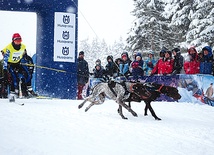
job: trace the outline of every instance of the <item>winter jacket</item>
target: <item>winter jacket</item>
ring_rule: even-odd
[[[105,75],[108,75],[112,77],[112,76],[117,74],[118,70],[116,65],[113,60],[113,57],[112,56],[108,56],[107,59],[108,62],[106,66],[105,67]],[[111,61],[108,61],[108,59],[111,59]]]
[[[150,75],[153,69],[157,62],[154,58],[152,59],[148,58],[150,59],[146,60],[143,66],[144,72],[145,70],[145,75]]]
[[[184,65],[184,70],[186,74],[198,74],[200,71],[200,62],[198,60],[198,55],[196,49],[193,47],[192,47],[189,49],[188,50],[189,56],[188,54],[189,59],[187,60],[185,60]],[[190,53],[190,49],[192,49],[196,52],[192,55]]]
[[[135,59],[131,64],[132,71],[132,75],[134,80],[138,80],[138,78],[139,76],[143,76],[144,74],[143,67],[144,61],[142,59],[141,53],[137,53],[135,57]],[[138,61],[137,58],[137,57],[139,57]]]
[[[105,73],[105,71],[102,67],[101,69],[101,65],[99,70],[95,68],[94,73],[94,78],[103,78]]]
[[[133,79],[136,80],[138,79],[138,76],[143,76],[144,75],[143,64],[144,64],[143,60],[137,61],[138,60],[134,60],[131,65],[132,69],[132,71]]]
[[[205,46],[202,50],[202,51],[207,50],[208,52],[208,53],[207,55],[204,55],[204,52],[200,63],[200,73],[203,74],[212,74],[213,66],[213,59],[212,48],[209,46]]]
[[[11,43],[2,50],[2,52],[4,56],[3,70],[4,69],[8,69],[8,63],[12,63],[14,64],[19,63],[22,58],[26,53],[26,46],[23,44],[17,45],[13,42]]]
[[[174,58],[173,75],[174,74],[180,74],[183,67],[184,61],[184,60],[183,56],[179,53],[177,53]]]
[[[184,70],[186,74],[197,74],[201,71],[199,69],[200,67],[200,63],[196,60],[192,61],[186,61],[184,64]]]
[[[163,58],[158,60],[157,64],[155,65],[151,73],[151,75],[156,74],[164,75],[171,74],[173,70],[174,60],[171,58],[166,59],[165,57]]]
[[[88,82],[89,78],[89,70],[87,61],[81,58],[78,58],[77,60],[78,64],[77,73],[77,80],[78,84],[84,85]]]
[[[3,54],[3,68],[5,71],[8,70],[12,78],[12,84],[14,88],[14,89],[18,89],[18,74],[19,72],[21,77],[22,78],[26,80],[23,80],[25,84],[29,83],[31,79],[31,75],[30,74],[27,66],[22,66],[20,63],[21,60],[25,60],[22,58],[27,55],[26,46],[23,44],[18,45],[14,43],[14,41],[7,46],[1,51]],[[7,79],[8,79],[8,77],[4,77]],[[6,75],[8,74],[3,74]],[[25,88],[24,91],[26,90]],[[18,73],[16,72],[18,71]]]
[[[129,53],[125,52],[123,53],[122,54],[122,55],[125,54],[127,55],[127,60],[122,62],[123,63],[120,63],[119,67],[120,71],[120,75],[121,74],[125,76],[129,76],[131,74],[129,70],[130,65],[132,61],[130,59],[128,56],[128,54]]]

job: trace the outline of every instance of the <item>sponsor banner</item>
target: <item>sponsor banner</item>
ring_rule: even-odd
[[[75,14],[69,13],[59,12],[55,12],[54,31],[54,61],[67,62],[75,62],[75,17],[76,19]]]
[[[213,106],[214,106],[214,76],[210,75],[203,75],[201,74],[195,75],[179,74],[181,75],[169,76],[145,76],[141,77],[140,81],[141,83],[148,82],[152,82],[165,85],[168,86],[176,87],[178,89],[179,93],[182,97],[177,101],[175,102],[186,102],[203,104],[207,104]],[[160,97],[155,100],[158,101],[174,102],[175,100],[163,94],[162,93]],[[90,78],[89,83],[89,89],[94,87],[94,86],[102,81],[102,80],[94,78]],[[123,77],[118,77],[114,80],[118,82],[121,81],[132,80],[132,76],[127,79]]]

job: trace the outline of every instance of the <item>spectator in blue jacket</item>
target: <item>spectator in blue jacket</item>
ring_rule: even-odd
[[[144,72],[145,70],[145,75],[149,76],[151,73],[151,72],[156,64],[157,62],[157,61],[154,57],[154,51],[149,51],[148,56],[148,58],[145,62],[143,66]]]
[[[200,63],[200,74],[213,74],[213,59],[212,48],[209,46],[205,46],[202,50],[202,57]]]
[[[121,62],[119,66],[120,72],[120,74],[123,76],[127,77],[131,75],[129,68],[132,61],[130,59],[127,52],[123,52],[121,55],[122,61],[123,59],[122,64]]]

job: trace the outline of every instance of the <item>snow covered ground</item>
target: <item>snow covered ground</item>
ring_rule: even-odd
[[[212,155],[214,148],[214,108],[208,105],[189,103],[165,102],[153,102],[152,105],[156,113],[162,120],[157,122],[151,115],[147,116],[143,116],[144,103],[133,103],[132,108],[138,113],[138,117],[133,117],[129,112],[124,109],[124,115],[128,117],[128,120],[123,120],[117,113],[118,106],[114,101],[108,100],[102,105],[92,107],[88,112],[83,112],[88,103],[81,109],[77,109],[81,101],[72,100],[24,99],[17,99],[15,103],[11,103],[6,99],[0,99],[0,154],[3,155],[141,155],[145,154],[152,155],[188,155],[192,154],[197,155]],[[24,107],[17,104],[17,103],[25,103]]]

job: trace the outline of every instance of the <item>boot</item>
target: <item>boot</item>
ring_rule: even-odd
[[[28,95],[32,95],[30,96],[35,97],[39,95],[37,94],[33,91],[33,90],[31,86],[30,87],[29,86],[27,90],[30,94]]]

